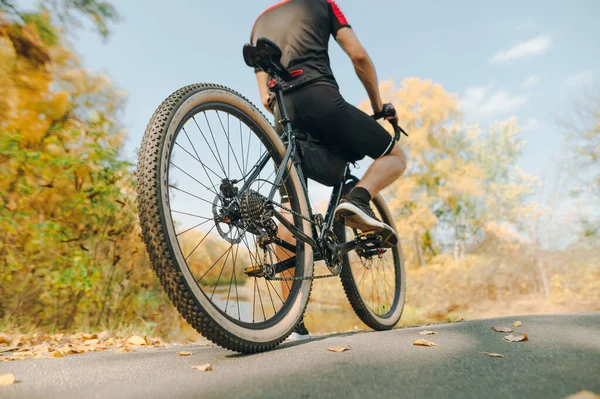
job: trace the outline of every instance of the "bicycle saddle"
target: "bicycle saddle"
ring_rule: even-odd
[[[268,73],[274,77],[278,77],[287,82],[291,81],[293,77],[285,67],[281,63],[282,51],[274,42],[267,38],[262,37],[257,40],[256,45],[249,44],[245,44],[243,48],[243,54],[246,64],[251,67],[257,67]]]

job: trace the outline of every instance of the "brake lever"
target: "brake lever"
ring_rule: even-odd
[[[399,126],[397,117],[389,120],[390,123],[394,129],[395,135],[395,140],[398,141],[400,140],[402,134],[403,134],[408,137],[408,135],[405,130],[401,127]]]

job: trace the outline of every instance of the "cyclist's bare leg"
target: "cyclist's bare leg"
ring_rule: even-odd
[[[404,172],[406,168],[407,162],[406,156],[400,146],[397,143],[389,154],[375,160],[357,185],[357,187],[362,187],[366,189],[373,198],[379,191],[380,191],[395,182]]]
[[[281,224],[278,224],[278,237],[282,240],[289,243],[293,244],[297,241],[290,231]],[[280,262],[285,260],[295,255],[284,248],[277,246],[276,249],[276,253],[277,261]],[[282,281],[282,297],[285,301],[289,294],[291,286],[292,281]],[[280,277],[293,277],[295,274],[295,267],[287,270],[280,274]],[[282,214],[286,219],[292,223],[294,222],[293,215],[287,212],[283,211]]]

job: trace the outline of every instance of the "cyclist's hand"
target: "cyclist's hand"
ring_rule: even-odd
[[[264,106],[269,112],[273,113],[273,109],[272,109],[270,104],[269,103],[269,97],[267,96],[262,98],[262,102]]]
[[[392,103],[386,103],[388,104],[384,104],[381,113],[386,120],[390,120],[395,119],[397,118],[397,114],[395,108]]]

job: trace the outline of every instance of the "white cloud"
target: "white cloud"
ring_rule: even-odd
[[[568,76],[566,81],[569,86],[580,86],[589,83],[593,82],[596,78],[594,70],[588,69],[590,70],[585,70]]]
[[[467,117],[476,118],[489,117],[509,113],[526,103],[528,99],[527,96],[519,95],[512,95],[504,89],[493,90],[493,82],[486,86],[480,87],[472,87],[466,89],[461,101],[460,106]]]
[[[544,35],[519,43],[507,50],[499,52],[491,58],[490,63],[500,63],[513,60],[540,55],[546,52],[550,47],[552,43],[552,37],[549,35]]]
[[[540,82],[542,78],[540,75],[531,75],[521,84],[521,88],[524,89],[530,88],[531,87]]]
[[[531,131],[536,129],[540,127],[541,126],[541,122],[536,118],[528,118],[530,119],[526,120],[522,127],[523,132],[524,131]]]

